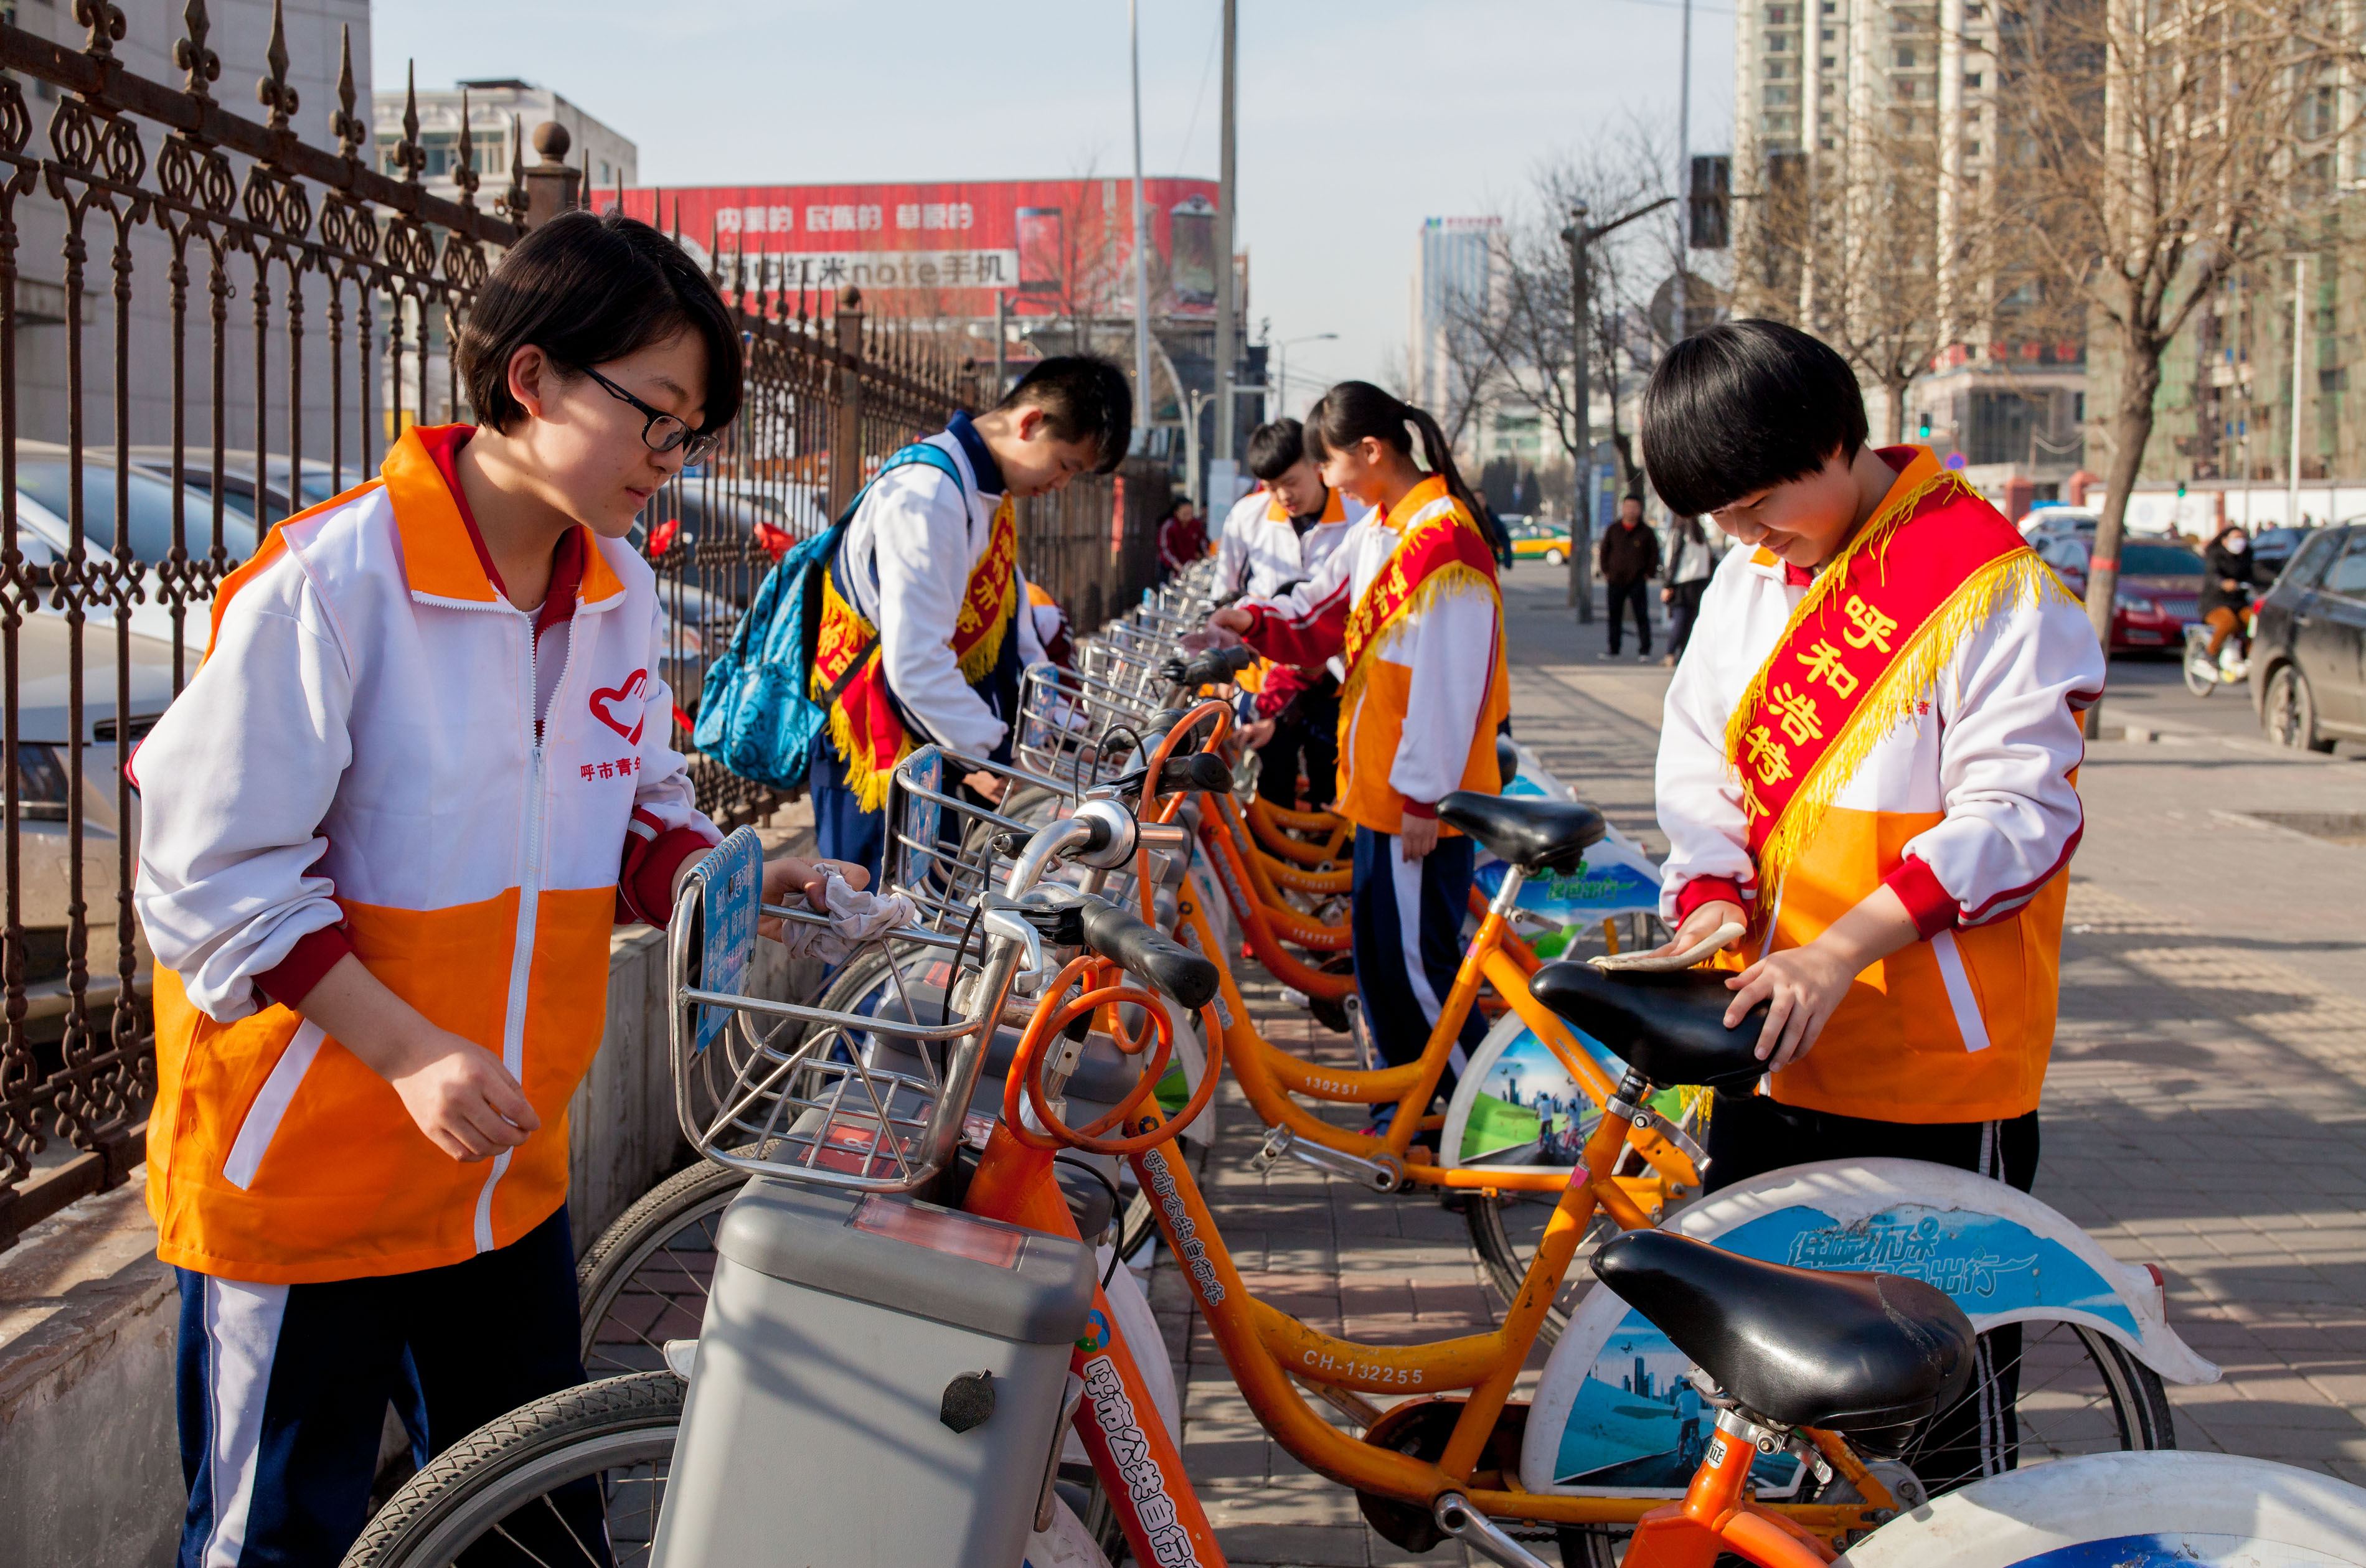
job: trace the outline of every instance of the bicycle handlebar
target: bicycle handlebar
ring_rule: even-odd
[[[1225,682],[1256,662],[1259,656],[1252,648],[1244,645],[1229,648],[1210,650],[1188,659],[1178,655],[1169,657],[1161,665],[1161,672],[1170,683],[1190,689],[1202,685]]]
[[[1081,932],[1085,947],[1141,980],[1170,995],[1195,1013],[1215,995],[1220,982],[1214,963],[1143,922],[1138,916],[1100,898],[1088,895],[1081,900]]]

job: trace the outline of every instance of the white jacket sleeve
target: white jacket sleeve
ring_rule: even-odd
[[[1955,924],[1972,927],[2009,917],[2067,864],[2083,831],[2083,809],[2070,776],[2083,759],[2082,713],[2101,693],[2105,671],[2101,651],[2083,608],[2065,598],[2021,607],[1995,618],[1963,648],[1937,693],[1941,729],[1940,764],[1944,818],[1903,846],[1903,854],[1924,862],[1956,908]]]
[[[646,715],[637,767],[634,830],[664,833],[682,828],[694,829],[710,844],[721,842],[722,833],[695,805],[695,791],[688,773],[687,758],[673,746],[675,698],[661,674],[666,665],[665,616],[661,606],[653,610]]]
[[[1229,521],[1219,541],[1217,551],[1217,591],[1219,596],[1241,593],[1245,588],[1249,566],[1249,532],[1235,517]]]
[[[1715,878],[1733,883],[1746,898],[1754,897],[1757,873],[1747,849],[1747,824],[1739,778],[1727,765],[1726,733],[1731,707],[1719,690],[1712,641],[1696,636],[1679,665],[1665,699],[1654,783],[1657,820],[1671,846],[1662,868],[1662,916],[1673,924],[1684,886],[1696,879]],[[1731,622],[1730,611],[1721,617],[1719,600],[1733,601],[1741,586],[1733,571],[1723,571],[1711,579],[1701,612],[1704,627]]]
[[[1428,806],[1460,787],[1493,673],[1498,627],[1492,598],[1481,592],[1457,592],[1436,596],[1391,646],[1375,655],[1409,665],[1412,672],[1404,722],[1388,781],[1407,801]]]
[[[1049,658],[1036,618],[1036,608],[1030,598],[1027,580],[1022,572],[1019,576],[1017,601],[1013,617],[1014,633],[1019,638],[1019,654],[1022,666],[1048,662]]]
[[[914,464],[888,472],[874,482],[864,507],[873,512],[883,664],[890,689],[904,709],[932,738],[962,750],[983,755],[999,744],[1006,727],[963,678],[950,644],[974,562],[966,505],[960,484],[926,465]]]
[[[192,1004],[220,1023],[235,1022],[259,1008],[254,979],[281,965],[302,937],[343,921],[330,879],[313,872],[329,845],[318,833],[353,753],[348,725],[353,699],[351,668],[332,624],[293,559],[247,584],[225,610],[213,652],[139,748],[133,767],[141,792],[141,831],[134,903],[158,965],[177,974]]]

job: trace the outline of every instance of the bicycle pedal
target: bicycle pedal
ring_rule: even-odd
[[[1269,1172],[1290,1150],[1295,1139],[1294,1132],[1286,1126],[1278,1126],[1270,1129],[1258,1149],[1250,1159],[1249,1169],[1252,1173],[1261,1176]]]

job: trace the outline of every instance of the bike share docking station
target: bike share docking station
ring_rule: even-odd
[[[711,1298],[698,1342],[670,1484],[651,1560],[656,1568],[728,1568],[780,1561],[873,1568],[1009,1568],[1049,1505],[1059,1442],[1077,1389],[1067,1365],[1093,1300],[1092,1252],[1081,1243],[887,1194],[850,1193],[758,1179],[725,1212]],[[844,1473],[845,1456],[864,1455],[860,1476]]]

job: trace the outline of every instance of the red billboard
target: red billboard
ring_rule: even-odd
[[[749,291],[834,293],[848,285],[861,288],[870,305],[889,314],[990,316],[999,292],[1018,314],[1132,314],[1134,211],[1131,178],[850,185],[727,186],[625,191],[624,210],[674,233],[698,260],[719,260],[727,278],[742,268]],[[1163,315],[1212,314],[1217,279],[1215,181],[1161,177],[1144,181],[1152,311]]]

